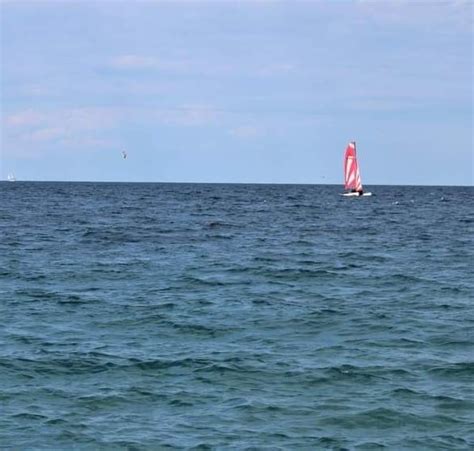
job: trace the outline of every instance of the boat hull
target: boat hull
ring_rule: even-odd
[[[361,196],[359,193],[355,192],[352,192],[348,193],[342,193],[341,195],[345,197],[359,197],[372,196],[372,193],[370,192],[364,192]]]

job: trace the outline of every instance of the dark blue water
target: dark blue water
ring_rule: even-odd
[[[0,183],[0,446],[15,449],[174,448],[231,449],[468,449],[474,446],[473,187],[372,187],[378,196],[357,199],[340,197],[337,186],[154,184],[34,183]]]

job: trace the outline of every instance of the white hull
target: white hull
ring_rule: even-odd
[[[370,192],[364,192],[362,195],[362,196],[358,193],[356,192],[348,192],[350,193],[345,193],[341,194],[342,196],[349,197],[356,197],[372,196],[372,193]]]

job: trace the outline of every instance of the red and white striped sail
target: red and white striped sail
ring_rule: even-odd
[[[361,180],[359,168],[356,156],[356,146],[355,142],[350,142],[347,147],[345,152],[344,161],[344,167],[345,189],[348,190],[354,190],[359,192],[363,190]]]

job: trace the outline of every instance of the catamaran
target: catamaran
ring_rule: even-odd
[[[347,192],[342,194],[344,196],[371,196],[372,193],[363,191],[359,167],[356,156],[356,144],[354,141],[349,143],[346,149],[344,157],[344,172],[345,188]]]

